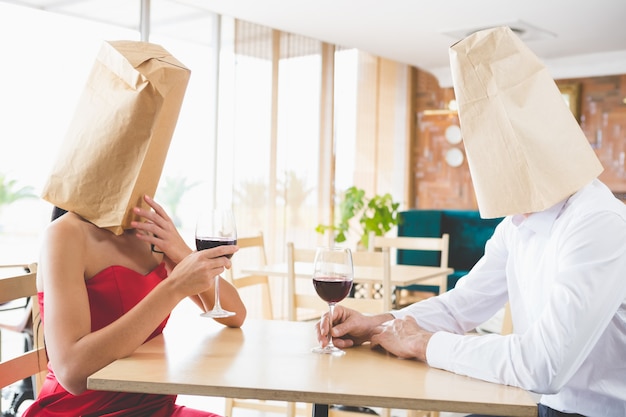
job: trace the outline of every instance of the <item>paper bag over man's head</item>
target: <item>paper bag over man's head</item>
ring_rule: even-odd
[[[76,213],[99,227],[108,229],[117,234],[130,227],[133,207],[144,205],[143,194],[154,196],[160,177],[191,72],[159,45],[137,41],[116,41],[104,43],[96,59],[56,163],[41,196],[56,206]]]
[[[552,206],[580,189],[599,175],[603,169],[598,159],[548,71],[531,50],[507,26],[476,32],[449,48],[454,89],[459,111],[460,124],[469,166],[481,216],[487,218],[542,211]]]

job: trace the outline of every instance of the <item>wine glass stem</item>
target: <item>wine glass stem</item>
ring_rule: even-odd
[[[214,296],[215,298],[213,310],[221,310],[222,308],[220,303],[219,284],[220,280],[220,276],[218,275],[213,279],[215,279],[214,288]]]
[[[328,341],[328,345],[326,345],[330,348],[334,348],[334,345],[332,339],[332,331],[334,316],[334,311],[335,303],[329,303],[329,322]]]

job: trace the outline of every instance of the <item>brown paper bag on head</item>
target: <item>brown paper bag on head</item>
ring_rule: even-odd
[[[603,170],[602,166],[548,71],[531,50],[507,26],[476,32],[449,48],[454,88],[465,149],[480,212],[483,219],[545,210],[577,191],[598,176]]]
[[[160,46],[144,42],[130,41],[104,42],[97,57],[78,105],[55,166],[43,191],[42,198],[59,207],[76,213],[98,226],[119,234],[129,227],[134,217],[132,207],[144,205],[143,194],[154,196],[160,177],[190,75],[190,71]]]

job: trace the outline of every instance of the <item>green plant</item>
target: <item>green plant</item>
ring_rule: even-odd
[[[398,210],[400,203],[394,202],[391,194],[377,195],[371,198],[367,198],[364,190],[353,186],[345,191],[343,198],[339,205],[339,218],[335,225],[323,225],[321,224],[316,227],[316,232],[323,234],[329,230],[335,232],[335,236],[334,240],[339,243],[347,240],[347,235],[350,231],[350,223],[353,218],[357,218],[361,229],[358,244],[364,247],[368,247],[369,233],[373,232],[378,236],[382,236],[398,223]]]
[[[7,178],[6,174],[0,173],[0,209],[22,199],[31,198],[36,198],[37,196],[34,192],[34,188],[30,186],[17,187],[17,180],[9,179]]]

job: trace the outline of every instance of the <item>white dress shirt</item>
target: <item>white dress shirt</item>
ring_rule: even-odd
[[[411,314],[424,329],[435,332],[427,347],[427,360],[430,366],[493,382],[517,386],[542,395],[540,402],[554,409],[593,417],[626,416],[626,205],[615,198],[607,187],[597,179],[580,191],[550,209],[527,216],[509,216],[502,221],[486,245],[485,254],[469,273],[451,291],[392,313],[398,318]],[[464,334],[494,315],[508,300],[510,304],[514,333],[505,337],[497,334],[478,336]]]

